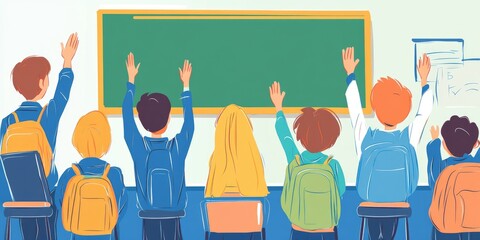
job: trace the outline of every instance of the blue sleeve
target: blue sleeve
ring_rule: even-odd
[[[288,163],[295,159],[295,155],[300,155],[298,148],[297,148],[293,139],[284,115],[283,111],[278,111],[276,115],[276,119],[275,128],[277,135],[285,152]]]
[[[119,215],[119,219],[125,215],[126,209],[127,198],[123,175],[121,169],[117,167],[111,167],[108,177],[114,189],[116,198]]]
[[[177,154],[183,163],[186,157],[193,137],[194,131],[194,119],[192,105],[192,96],[190,91],[184,91],[181,95],[182,104],[183,106],[184,120],[182,128],[180,132],[176,135],[175,140],[177,144],[174,146],[177,150]]]
[[[442,170],[445,168],[445,164],[441,157],[441,142],[438,138],[428,143],[427,147],[428,169],[428,175],[429,186],[433,189],[435,185],[435,183]]]
[[[332,168],[334,176],[337,186],[340,195],[342,197],[346,190],[346,187],[344,174],[342,169],[341,166],[337,160],[332,160],[329,164],[330,167]]]
[[[124,132],[124,138],[130,152],[134,161],[141,158],[142,150],[144,150],[144,146],[143,139],[140,133],[134,120],[133,106],[133,102],[135,91],[135,85],[129,82],[127,84],[127,91],[125,96],[122,107],[122,112]]]
[[[60,119],[65,109],[67,103],[69,99],[74,76],[73,72],[71,68],[63,68],[59,74],[59,78],[53,99],[49,101],[45,110],[42,116],[41,124],[45,131],[46,135],[53,152],[55,150],[56,140],[58,129]]]
[[[427,84],[423,86],[422,89],[422,95],[426,94],[425,93],[429,88],[429,84]]]
[[[3,143],[3,139],[6,132],[7,127],[7,123],[6,122],[9,116],[8,116],[4,118],[1,123],[0,132],[0,149]]]
[[[347,76],[346,80],[347,86],[350,85],[351,82],[356,80],[356,78],[355,73],[351,73],[351,74]]]
[[[54,203],[56,207],[57,211],[57,234],[61,240],[62,238],[63,237],[72,235],[70,234],[72,233],[66,231],[63,226],[62,217],[62,205],[65,192],[67,185],[69,181],[75,174],[72,168],[68,168],[62,175],[59,180],[58,183],[57,187],[54,194]]]

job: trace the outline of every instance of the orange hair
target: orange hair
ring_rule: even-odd
[[[382,78],[375,84],[372,90],[370,99],[372,107],[376,114],[376,116],[381,123],[386,126],[395,126],[405,120],[410,112],[412,103],[412,95],[409,89],[404,86],[397,80],[390,77]]]

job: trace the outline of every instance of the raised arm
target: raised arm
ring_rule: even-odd
[[[367,128],[366,123],[361,104],[361,101],[357,84],[355,78],[354,70],[359,62],[359,58],[355,60],[353,46],[342,50],[342,55],[343,65],[347,74],[346,83],[347,81],[347,89],[345,94],[349,111],[349,114],[352,126],[354,130],[354,139],[355,143],[356,151],[358,158],[361,156],[361,145],[364,138],[367,132]]]
[[[140,62],[136,67],[135,64],[134,56],[131,52],[127,57],[126,66],[128,74],[128,78],[127,89],[122,106],[122,112],[124,131],[124,138],[132,156],[136,154],[135,146],[143,146],[143,140],[141,135],[138,130],[137,126],[134,120],[133,105],[133,101],[135,93],[135,78],[138,72]]]
[[[184,90],[181,95],[184,117],[184,122],[181,131],[177,134],[175,138],[178,143],[177,147],[178,147],[177,151],[181,158],[185,159],[186,156],[193,137],[194,129],[194,122],[192,106],[192,98],[191,93],[189,89],[189,84],[192,71],[192,65],[188,60],[184,60],[183,68],[179,68],[179,72],[180,80],[182,81]]]
[[[63,68],[59,74],[59,78],[58,82],[53,99],[50,100],[43,116],[42,121],[47,122],[50,124],[55,124],[54,129],[58,126],[58,122],[60,118],[63,113],[70,96],[71,87],[74,79],[74,75],[72,69],[72,61],[75,55],[78,48],[79,42],[77,33],[72,33],[67,41],[65,45],[61,42],[61,55],[64,59]]]
[[[410,142],[415,149],[419,142],[426,124],[431,113],[433,108],[433,94],[428,85],[427,80],[431,67],[430,58],[425,54],[423,54],[423,58],[420,58],[417,67],[421,80],[422,91],[422,95],[420,101],[419,107],[416,115],[413,121],[409,126],[409,130]]]
[[[439,137],[439,126],[432,126],[430,132],[433,140],[428,143],[427,147],[428,169],[428,178],[429,186],[433,189],[435,185],[437,179],[441,172],[445,168],[445,164],[441,156],[441,140],[437,137]]]
[[[276,120],[275,127],[277,135],[285,152],[288,163],[295,159],[295,155],[300,155],[298,150],[293,139],[284,115],[282,108],[283,100],[285,96],[285,92],[282,93],[280,83],[274,82],[269,88],[270,92],[270,96],[271,100],[275,107],[277,112],[276,115]]]

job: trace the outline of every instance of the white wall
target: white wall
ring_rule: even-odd
[[[420,84],[413,81],[413,47],[412,38],[465,38],[465,57],[480,56],[480,34],[477,27],[478,17],[477,5],[473,2],[464,4],[454,3],[444,4],[437,1],[420,1],[408,0],[399,2],[362,0],[351,1],[285,0],[183,0],[157,1],[141,0],[134,3],[127,1],[66,1],[62,0],[46,1],[0,1],[0,116],[5,116],[16,108],[23,99],[14,89],[11,83],[10,73],[14,65],[25,57],[31,55],[39,55],[47,57],[52,65],[51,86],[45,99],[52,98],[56,84],[56,76],[61,68],[60,42],[65,41],[70,33],[75,31],[79,33],[80,47],[73,63],[75,79],[69,104],[61,120],[57,143],[56,159],[58,168],[61,173],[73,162],[81,160],[71,144],[71,137],[78,118],[89,111],[97,108],[97,37],[96,10],[101,9],[174,9],[249,10],[369,10],[372,18],[373,46],[373,79],[388,75],[396,78],[409,87],[414,95],[414,107],[419,102]],[[196,131],[187,161],[186,173],[188,185],[204,185],[208,172],[208,160],[213,149],[215,116],[195,116]],[[252,116],[255,135],[265,163],[267,181],[269,185],[282,185],[285,165],[285,158],[274,130],[274,116]],[[110,153],[104,159],[122,168],[127,185],[134,185],[133,164],[123,139],[122,120],[118,117],[109,117],[112,128],[113,141]],[[335,147],[328,152],[334,155],[340,161],[345,173],[348,185],[354,185],[356,176],[357,162],[354,150],[351,126],[348,119],[343,116],[341,121],[343,126],[342,133]],[[442,124],[445,119],[452,114],[467,115],[480,123],[480,115],[477,108],[436,108],[427,126],[433,124]],[[427,184],[425,147],[431,135],[426,130],[418,151],[422,185]],[[181,126],[181,118],[173,117],[167,135],[172,136]],[[377,127],[377,120],[370,118],[369,123]],[[289,120],[290,127],[295,116],[291,116]]]

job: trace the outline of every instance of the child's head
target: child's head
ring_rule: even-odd
[[[111,131],[109,123],[106,117],[102,112],[98,111],[92,111],[81,117],[78,122],[75,128],[72,139],[72,143],[75,148],[83,158],[87,158],[92,157],[100,158],[105,155],[108,151],[110,147],[111,141]]]
[[[474,122],[470,122],[467,116],[460,117],[455,115],[448,120],[444,123],[441,129],[441,133],[444,141],[444,146],[449,153],[453,156],[457,157],[461,157],[465,154],[470,154],[473,148],[478,146],[478,141],[479,131],[477,126]]]
[[[372,107],[375,112],[378,119],[385,127],[393,127],[405,120],[410,112],[412,103],[412,95],[409,89],[404,86],[398,81],[390,77],[382,78],[376,83],[371,92],[371,97],[370,99]]]
[[[236,105],[232,104],[223,109],[216,121],[215,140],[215,144],[214,151],[210,159],[210,166],[209,175],[205,195],[208,196],[221,197],[227,187],[231,187],[236,188],[239,193],[244,196],[266,196],[268,192],[264,176],[263,162],[253,134],[253,129],[249,118],[242,108]]]
[[[341,125],[338,117],[335,113],[328,109],[322,108],[316,110],[313,108],[310,107],[302,109],[302,114],[297,117],[294,122],[294,130],[296,133],[296,139],[310,152],[314,153],[323,151],[332,147],[335,143],[341,131]]]
[[[49,61],[46,58],[37,56],[32,56],[24,59],[23,61],[16,64],[12,71],[12,78],[14,86],[17,91],[24,96],[26,100],[37,100],[42,99],[48,89],[49,83],[48,75],[51,69]]]
[[[170,118],[171,104],[167,96],[163,94],[159,93],[147,93],[142,95],[140,100],[137,104],[136,109],[137,109],[139,118],[144,128],[148,131],[152,133],[156,133],[160,134],[165,132],[167,126]]]

